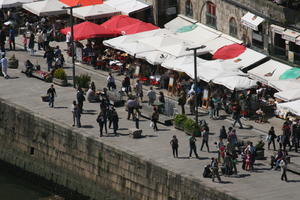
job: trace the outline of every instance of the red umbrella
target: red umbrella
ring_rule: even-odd
[[[134,34],[136,33],[148,31],[154,30],[160,28],[156,26],[154,26],[154,25],[150,23],[140,22],[141,23],[137,23],[127,26],[123,27],[117,30],[121,31],[121,34],[124,35]]]
[[[102,4],[103,2],[103,0],[59,0],[63,3],[69,6],[75,6],[77,5],[86,6],[98,4]]]
[[[135,19],[125,15],[116,15],[118,16],[113,16],[113,17],[102,24],[100,26],[104,27],[110,30],[119,31],[123,28],[127,26],[131,26],[131,25],[140,23],[141,21],[137,19]]]
[[[89,22],[84,22],[74,26],[74,40],[82,40],[90,38],[101,37],[111,37],[115,36],[120,35],[119,32],[108,30],[104,27],[102,27],[96,24]],[[71,28],[69,27],[65,27],[67,28],[61,29],[61,33],[66,34],[71,31]]]
[[[242,45],[238,44],[233,44],[231,45],[227,45],[220,48],[215,52],[212,58],[215,59],[223,59],[223,60],[235,58],[236,57],[243,53],[246,49],[246,47]]]

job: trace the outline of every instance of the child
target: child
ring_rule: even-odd
[[[27,51],[27,44],[28,40],[27,39],[26,34],[23,34],[23,39],[24,51]]]

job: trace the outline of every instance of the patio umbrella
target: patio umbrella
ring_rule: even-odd
[[[296,79],[300,77],[300,68],[298,68],[294,67],[294,68],[289,69],[286,71],[281,75],[280,75],[279,79],[281,80],[292,79]]]
[[[102,4],[103,2],[103,0],[59,0],[63,3],[69,6],[75,6],[77,5],[86,6],[98,4]]]
[[[148,31],[154,30],[159,28],[159,27],[152,25],[154,24],[149,23],[141,22],[141,21],[128,26],[122,27],[118,29],[121,33],[123,35],[135,34],[138,33]]]
[[[115,31],[119,31],[123,29],[128,26],[132,26],[133,24],[137,24],[141,23],[141,21],[137,19],[135,19],[125,15],[116,15],[118,16],[113,16],[113,17],[102,24],[100,26],[107,28],[109,30]]]
[[[215,52],[213,56],[213,59],[223,59],[223,60],[235,58],[236,57],[243,53],[246,49],[246,47],[242,45],[238,44],[233,44],[231,45],[227,45],[222,47]]]
[[[34,1],[36,0],[0,0],[0,8],[7,8],[20,6],[24,3],[29,3]]]
[[[119,32],[115,32],[108,30],[105,28],[93,23],[89,22],[84,22],[74,26],[74,40],[82,40],[90,38],[101,37],[108,37],[117,36]],[[68,28],[61,29],[61,33],[66,34],[71,31],[71,29],[70,27],[66,27]]]

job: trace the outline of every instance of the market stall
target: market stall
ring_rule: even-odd
[[[46,1],[41,1],[30,3],[24,4],[22,5],[23,9],[24,9],[38,16],[51,16],[65,14],[67,13],[67,10],[62,8],[63,6],[67,6],[58,0],[44,0]]]
[[[84,20],[88,20],[104,18],[110,17],[116,15],[120,15],[121,13],[121,12],[110,6],[105,4],[97,4],[95,5],[87,6],[76,8],[73,9],[73,16]],[[70,14],[70,11],[67,12]]]
[[[146,9],[150,7],[151,6],[147,4],[137,0],[107,0],[103,3],[110,6],[116,9],[116,10],[120,10],[122,14],[126,15]]]
[[[7,8],[18,7],[22,6],[22,4],[33,2],[38,0],[0,0],[0,8]]]

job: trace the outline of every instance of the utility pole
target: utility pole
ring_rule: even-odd
[[[73,9],[82,6],[79,4],[75,6],[68,6],[70,7],[63,6],[62,9],[69,9],[70,11],[70,19],[71,27],[70,25],[71,29],[71,47],[72,63],[72,71],[73,83],[73,87],[76,88],[75,81],[75,56],[74,58],[75,53],[74,36],[74,26],[73,13]]]
[[[193,87],[195,94],[195,120],[198,125],[198,101],[197,90],[196,92],[197,88],[197,51],[198,49],[202,49],[206,47],[205,45],[202,45],[198,47],[188,48],[187,47],[186,51],[193,51],[194,53],[194,89]]]

